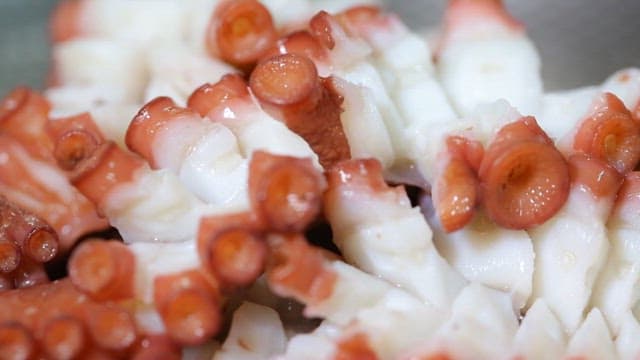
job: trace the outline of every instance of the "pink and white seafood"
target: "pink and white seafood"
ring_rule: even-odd
[[[607,222],[608,236],[610,243],[610,248],[606,263],[595,284],[591,301],[591,306],[599,308],[604,316],[613,335],[617,335],[620,328],[640,299],[640,295],[637,290],[640,285],[640,263],[638,259],[638,252],[640,248],[637,238],[637,221],[635,209],[638,205],[638,193],[640,182],[640,175],[636,172],[631,172],[626,175],[622,186],[618,193],[614,209]]]
[[[329,189],[325,194],[325,212],[333,231],[333,240],[340,249],[346,260],[363,270],[398,285],[427,303],[444,311],[450,308],[453,301],[466,282],[438,253],[431,240],[432,232],[418,207],[412,207],[404,189],[400,187],[392,188],[387,186],[383,179],[381,166],[376,160],[354,160],[338,164],[328,172]]]
[[[439,77],[456,110],[461,115],[468,115],[476,106],[504,98],[523,114],[528,115],[534,114],[541,105],[543,88],[540,73],[540,59],[533,43],[527,38],[524,27],[507,12],[502,0],[450,0],[443,20],[444,26],[442,37],[436,54]]]

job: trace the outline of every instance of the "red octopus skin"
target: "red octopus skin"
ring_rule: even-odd
[[[277,56],[264,60],[258,64],[252,73],[249,81],[251,89],[266,110],[282,121],[293,131],[305,139],[318,156],[323,167],[328,168],[337,162],[351,157],[349,145],[340,120],[342,98],[334,88],[329,80],[320,78],[313,62],[304,56],[292,53]]]

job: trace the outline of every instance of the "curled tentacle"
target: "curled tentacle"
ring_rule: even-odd
[[[623,174],[634,169],[640,160],[640,124],[634,120],[631,114],[619,98],[610,93],[605,93],[598,101],[594,111],[582,122],[574,139],[573,148],[607,162],[618,171]]]
[[[266,7],[256,0],[225,0],[218,5],[208,26],[206,44],[209,51],[213,56],[218,56],[228,62],[241,67],[248,67],[253,65],[277,40],[277,32],[270,13]]]
[[[154,299],[157,309],[160,314],[168,334],[171,339],[182,345],[195,345],[203,343],[218,332],[221,324],[220,296],[218,286],[212,279],[207,277],[199,271],[191,270],[176,274],[159,276],[154,279]]]
[[[18,324],[25,330],[25,334],[32,338],[33,348],[42,349],[56,353],[70,351],[74,353],[87,351],[90,347],[98,350],[114,352],[113,354],[125,354],[139,337],[133,319],[127,311],[115,305],[103,304],[91,301],[83,294],[75,290],[74,286],[67,279],[54,282],[31,287],[27,289],[14,290],[6,292],[0,298],[0,327],[4,329],[10,324]],[[41,331],[45,329],[52,329],[56,331]]]
[[[110,141],[100,145],[91,156],[79,163],[73,171],[72,182],[79,191],[96,204],[100,204],[106,195],[115,187],[123,183],[129,182],[134,178],[136,171],[146,165],[144,161],[138,157],[121,149],[114,143]]]
[[[322,193],[326,185],[324,179],[317,169],[315,169],[311,160],[285,156],[272,155],[261,151],[255,151],[250,162],[249,190],[251,206],[261,221],[274,230],[284,232],[291,232],[302,231],[320,214],[322,199]]]
[[[350,158],[350,149],[340,119],[342,98],[335,90],[329,81],[318,76],[314,63],[306,57],[298,54],[284,54],[263,61],[257,65],[250,77],[250,85],[253,92],[267,110],[275,113],[277,118],[281,119],[288,127],[306,140],[320,159],[320,163],[325,167],[329,167],[338,161]]]
[[[262,226],[258,223],[253,214],[245,213],[225,215],[203,218],[200,223],[198,234],[198,250],[204,266],[226,287],[234,288],[247,286],[254,282],[263,272],[268,250],[262,231]]]
[[[130,124],[127,130],[125,141],[128,148],[145,158],[154,168],[158,167],[153,151],[155,136],[168,128],[169,123],[173,121],[178,121],[182,118],[188,118],[198,115],[191,110],[177,106],[173,100],[167,97],[157,97],[142,107]]]
[[[192,93],[188,100],[188,107],[196,111],[202,116],[206,116],[211,112],[223,108],[227,102],[238,98],[244,98],[249,96],[248,86],[245,80],[239,74],[227,74],[220,79],[216,84],[204,84]]]
[[[90,155],[105,138],[89,113],[83,113],[78,115],[54,120],[48,122],[47,127],[48,134],[55,141],[53,152],[54,157],[60,167],[66,170],[71,170],[82,160]]]
[[[2,133],[7,135],[20,142],[29,152],[33,156],[39,159],[50,160],[53,147],[53,143],[46,132],[45,128],[47,124],[50,105],[44,97],[31,89],[24,87],[18,87],[0,101],[0,129]]]
[[[272,254],[267,269],[267,279],[272,290],[277,294],[284,297],[293,297],[307,304],[315,304],[331,296],[338,275],[329,266],[329,260],[326,254],[319,248],[315,248],[308,244],[303,236],[296,234],[275,236],[269,239],[272,250]]]
[[[548,137],[538,126],[534,118],[526,117],[520,120],[504,126],[497,134],[495,139],[487,148],[479,169],[479,174],[482,201],[489,217],[499,225],[513,229],[525,229],[541,224],[554,215],[562,206],[568,197],[570,181],[567,163]]]
[[[617,172],[615,168],[609,164],[599,159],[583,154],[573,154],[568,160],[570,175],[573,186],[578,185],[585,187],[589,191],[597,198],[614,198],[620,187],[623,181],[623,176]]]
[[[124,244],[118,241],[104,241],[95,239],[83,242],[73,253],[68,264],[69,277],[76,288],[96,300],[102,301],[107,300],[121,300],[133,297],[134,286],[135,261],[134,256]]]
[[[475,172],[479,168],[484,152],[481,144],[458,136],[447,137],[448,158],[443,165],[432,190],[433,203],[440,222],[445,231],[450,232],[463,228],[473,218],[479,198],[478,190],[479,182]]]

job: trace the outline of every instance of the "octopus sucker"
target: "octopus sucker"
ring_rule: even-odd
[[[301,232],[316,219],[321,212],[322,193],[326,185],[325,180],[310,160],[286,156],[278,156],[258,151],[253,154],[250,165],[249,189],[251,206],[259,218],[264,220],[274,231],[287,232]]]
[[[71,170],[75,168],[79,162],[93,153],[99,144],[104,142],[105,138],[93,119],[90,113],[85,112],[78,115],[63,118],[59,118],[48,122],[47,127],[47,132],[54,141],[53,155],[59,167],[65,170]]]
[[[131,252],[121,241],[106,241],[91,239],[81,243],[71,256],[68,265],[69,277],[76,288],[94,299],[99,301],[110,300],[114,301],[132,298],[134,292],[133,281],[135,262],[134,256]]]
[[[520,120],[502,127],[486,150],[478,172],[480,183],[482,202],[490,218],[501,226],[512,229],[527,229],[543,223],[554,215],[564,204],[568,196],[570,184],[568,167],[565,159],[538,125],[533,118],[526,117]]]
[[[211,55],[217,56],[230,63],[242,67],[249,68],[276,42],[278,34],[269,10],[257,0],[242,0],[238,1],[224,0],[218,4],[208,26],[206,44]]]
[[[313,62],[303,55],[293,54],[285,54],[266,59],[259,63],[251,74],[250,85],[253,92],[267,110],[272,112],[292,130],[304,138],[318,155],[322,166],[329,167],[337,161],[350,158],[350,149],[340,119],[342,99],[332,86],[330,81],[318,77],[317,71]]]
[[[623,174],[634,169],[640,160],[640,124],[634,120],[631,114],[622,101],[615,95],[607,92],[600,96],[596,101],[594,109],[580,125],[574,138],[573,147],[574,151],[580,151],[608,162],[619,172]]]
[[[268,251],[263,227],[252,213],[240,213],[223,216],[214,216],[203,218],[200,223],[198,234],[198,247],[201,260],[206,269],[210,271],[222,285],[228,288],[244,287],[251,284],[263,273]]]
[[[220,297],[218,285],[215,281],[198,270],[190,270],[179,273],[159,276],[154,279],[154,302],[165,326],[168,336],[179,344],[186,345],[195,345],[203,343],[218,332],[221,326]]]
[[[581,153],[577,153],[568,158],[569,171],[571,180],[573,184],[581,185],[587,188],[595,198],[615,198],[623,182],[623,177],[614,167],[600,159]]]
[[[34,358],[38,351],[33,338],[29,331],[25,327],[18,323],[8,323],[0,325],[0,357],[3,359],[13,360],[28,359]]]

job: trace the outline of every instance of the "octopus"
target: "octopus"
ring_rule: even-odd
[[[540,57],[522,22],[511,15],[501,0],[448,0],[438,35],[428,41],[374,1],[170,0],[150,4],[121,0],[61,0],[51,16],[52,63],[46,91],[18,87],[0,100],[0,359],[331,359],[636,359],[640,354],[638,230],[640,139],[640,69],[623,69],[594,86],[545,94],[540,75]]]

